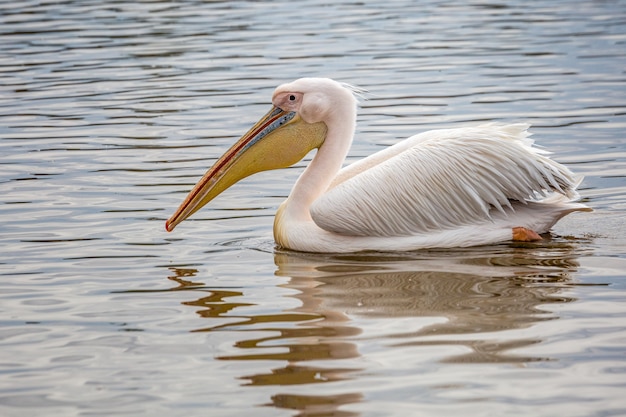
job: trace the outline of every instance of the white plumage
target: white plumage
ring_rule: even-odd
[[[349,87],[328,79],[307,78],[277,87],[273,97],[275,108],[219,160],[236,163],[238,144],[256,144],[254,138],[261,135],[269,140],[284,141],[284,137],[274,133],[294,122],[290,120],[273,126],[279,117],[295,117],[300,128],[289,133],[288,144],[273,150],[261,169],[246,167],[243,177],[259,170],[280,167],[280,163],[267,163],[274,158],[294,159],[292,147],[297,148],[305,141],[320,149],[296,183],[288,199],[280,206],[276,216],[274,234],[278,245],[295,250],[317,252],[349,252],[367,250],[413,250],[422,248],[468,246],[511,240],[514,227],[544,234],[562,217],[574,211],[586,211],[591,209],[574,201],[579,198],[576,189],[582,178],[576,176],[567,168],[549,158],[548,153],[534,146],[525,124],[486,124],[474,127],[436,130],[419,134],[341,169],[354,134],[356,117],[356,101]],[[213,166],[168,223],[168,231],[215,196],[205,197],[223,168]],[[325,127],[321,141],[314,140],[320,131],[312,128],[321,124]],[[298,159],[305,155],[300,151]]]
[[[554,162],[534,147],[523,124],[499,126],[490,124],[471,128],[436,130],[413,136],[387,152],[388,158],[336,185],[320,196],[311,207],[312,218],[321,228],[336,233],[358,236],[400,236],[431,232],[491,220],[493,211],[505,212],[513,209],[511,200],[524,203],[553,192],[559,192],[573,199],[577,197],[573,174],[565,167]]]

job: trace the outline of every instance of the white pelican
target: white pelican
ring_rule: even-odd
[[[486,124],[474,127],[428,131],[409,138],[342,169],[342,165],[352,142],[355,129],[357,101],[350,86],[326,78],[304,78],[277,87],[272,98],[273,108],[244,135],[209,169],[166,223],[168,232],[239,180],[257,172],[291,166],[316,147],[318,152],[296,182],[289,197],[278,207],[274,224],[274,239],[281,248],[307,252],[403,251],[430,248],[466,247],[514,240],[523,241],[539,240],[560,218],[574,211],[591,211],[587,206],[573,202],[579,197],[576,188],[582,179],[574,175],[569,169],[547,157],[545,152],[532,146],[526,124]]]

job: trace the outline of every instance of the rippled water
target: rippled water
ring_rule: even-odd
[[[410,1],[390,0],[383,2],[172,2],[28,1],[0,4],[0,314],[0,414],[4,416],[140,415],[309,416],[556,416],[626,416],[626,241],[624,237],[626,200],[626,1]],[[291,169],[261,174],[238,185],[168,235],[162,225],[210,163],[268,109],[271,92],[277,84],[308,75],[332,77],[368,89],[350,162],[422,130],[488,121],[528,121],[538,142],[555,152],[555,158],[586,176],[581,193],[594,212],[571,215],[558,225],[551,239],[538,243],[398,254],[304,255],[275,250],[271,236],[272,216],[306,161]]]

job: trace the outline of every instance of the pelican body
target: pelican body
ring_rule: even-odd
[[[278,246],[292,250],[310,252],[404,251],[431,248],[467,247],[516,240],[537,240],[561,218],[571,212],[592,210],[576,201],[579,197],[576,189],[582,180],[565,167],[549,158],[546,152],[534,147],[526,124],[486,124],[473,127],[433,130],[418,134],[343,168],[355,132],[357,104],[352,87],[327,78],[304,78],[279,86],[274,92],[270,111],[245,134],[209,169],[166,223],[166,230],[171,231],[179,224],[236,182],[257,172],[291,166],[317,147],[317,153],[296,182],[288,198],[278,208],[274,223],[274,237]]]

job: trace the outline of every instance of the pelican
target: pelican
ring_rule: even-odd
[[[326,78],[303,78],[277,87],[273,94],[271,110],[246,133],[206,172],[173,215],[166,221],[166,230],[171,231],[179,224],[238,181],[254,173],[291,166],[317,147],[316,154],[296,182],[289,196],[277,209],[274,224],[274,238],[279,247],[296,251],[338,253],[365,251],[404,251],[432,248],[464,247],[514,241],[537,241],[563,216],[576,211],[591,211],[589,207],[576,202],[579,198],[576,189],[582,180],[567,168],[549,158],[548,153],[534,146],[526,124],[485,124],[473,127],[433,130],[418,134],[343,168],[343,164],[352,142],[356,125],[357,101],[354,87]]]

